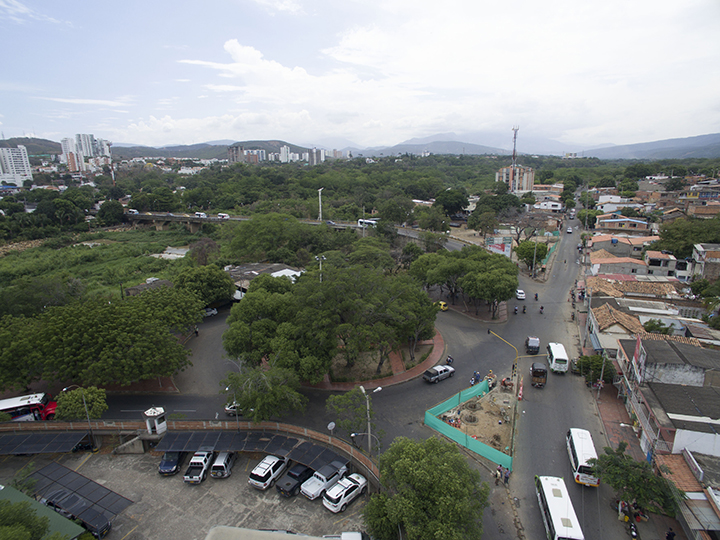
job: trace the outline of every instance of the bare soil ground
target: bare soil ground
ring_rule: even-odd
[[[515,395],[513,391],[506,392],[496,387],[483,397],[476,397],[443,414],[440,418],[454,426],[473,438],[506,454],[511,455],[512,431],[512,411],[515,405]]]
[[[347,381],[363,381],[390,376],[393,374],[392,365],[392,357],[396,356],[400,358],[405,371],[409,369],[421,361],[432,350],[433,344],[422,344],[417,347],[415,351],[415,361],[411,363],[409,349],[407,346],[401,348],[396,352],[391,353],[390,358],[386,359],[379,374],[377,372],[377,368],[379,361],[379,353],[375,352],[371,352],[363,353],[352,367],[347,367],[346,357],[342,352],[335,357],[332,363],[332,368],[333,380],[336,382]]]

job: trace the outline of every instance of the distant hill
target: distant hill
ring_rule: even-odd
[[[143,146],[113,146],[112,153],[114,158],[123,159],[158,157],[167,158],[171,157],[185,159],[195,158],[202,159],[226,159],[228,145],[205,143],[190,145],[167,146],[159,148]],[[278,153],[283,145],[290,147],[291,152],[300,153],[307,152],[305,148],[282,141],[275,140],[271,141],[243,141],[232,144],[242,146],[246,149],[263,149],[268,153]]]
[[[510,153],[508,150],[464,142],[456,141],[436,141],[419,144],[413,144],[408,142],[389,147],[383,147],[369,148],[364,150],[358,149],[353,151],[354,155],[362,154],[364,156],[378,156],[382,155],[386,156],[409,153],[410,154],[420,154],[423,152],[429,152],[433,154],[468,155],[506,155]]]
[[[583,155],[587,157],[596,157],[600,159],[647,159],[651,160],[668,159],[709,158],[720,158],[720,133],[699,136],[684,138],[662,140],[653,142],[614,146],[583,151]]]
[[[55,155],[63,153],[60,143],[45,139],[22,137],[24,138],[17,138],[0,140],[0,147],[9,148],[15,148],[19,145],[26,146],[29,156],[42,155]]]

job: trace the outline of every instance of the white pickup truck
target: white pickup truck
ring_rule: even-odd
[[[196,484],[201,483],[207,476],[213,461],[214,456],[214,452],[196,452],[192,457],[183,478],[185,483]]]
[[[334,461],[329,464],[323,466],[319,469],[307,480],[301,485],[301,493],[309,499],[313,500],[323,495],[325,491],[329,489],[342,478],[347,472],[347,466],[343,463],[339,461]]]

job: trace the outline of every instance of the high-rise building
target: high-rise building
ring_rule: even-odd
[[[76,151],[81,154],[85,157],[95,157],[95,137],[91,134],[76,134]]]
[[[308,161],[309,165],[317,165],[325,161],[325,153],[324,149],[311,148],[308,153]]]
[[[19,144],[17,148],[0,148],[0,181],[14,183],[21,186],[24,181],[28,180],[32,181],[32,172],[26,147]]]
[[[534,182],[534,169],[518,165],[501,168],[496,174],[496,182],[504,182],[508,187],[508,191],[512,193],[532,191]]]

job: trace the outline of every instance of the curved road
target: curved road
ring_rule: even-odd
[[[520,275],[520,287],[526,291],[528,301],[508,301],[508,321],[502,324],[482,323],[453,311],[440,313],[436,324],[444,338],[448,351],[455,359],[456,376],[436,385],[428,385],[418,379],[387,388],[373,396],[373,410],[384,450],[398,435],[422,440],[435,433],[423,425],[424,411],[467,386],[474,370],[485,374],[491,369],[500,377],[509,375],[516,355],[514,349],[488,332],[489,328],[519,349],[519,375],[527,375],[531,361],[544,361],[542,354],[548,341],[563,342],[571,358],[579,355],[578,327],[570,320],[571,304],[567,300],[579,272],[576,260],[579,233],[567,234],[563,228],[550,275],[544,284]],[[564,477],[587,540],[624,537],[625,533],[608,503],[611,496],[610,487],[602,485],[599,489],[585,488],[573,483],[563,436],[569,427],[582,427],[591,431],[597,449],[601,452],[606,442],[592,396],[579,376],[549,374],[547,387],[539,390],[526,385],[516,427],[514,464],[510,487],[527,538],[543,538],[544,530],[534,493],[533,481],[534,475],[551,475]],[[193,367],[176,377],[176,383],[183,394],[158,396],[109,396],[106,417],[139,419],[139,413],[153,405],[162,405],[173,417],[199,419],[224,418],[220,381],[226,373],[238,368],[224,356],[221,337],[229,310],[224,310],[217,316],[206,319],[200,326],[200,334],[188,343],[193,350]],[[285,416],[282,420],[324,432],[332,418],[324,409],[328,391],[305,390],[309,403],[305,412]],[[524,342],[526,335],[537,335],[541,340],[541,354],[533,357],[524,356]],[[487,522],[486,537],[494,538],[492,524]],[[459,249],[462,243],[450,242],[448,249]],[[513,305],[519,305],[520,313],[513,315]],[[544,315],[539,313],[539,305],[545,306]],[[527,314],[521,312],[523,302],[527,307]],[[539,302],[533,299],[537,291]]]

